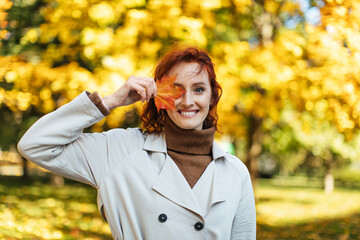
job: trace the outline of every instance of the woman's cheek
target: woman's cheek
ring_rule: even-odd
[[[174,100],[174,104],[176,108],[181,102],[181,97],[179,98]]]

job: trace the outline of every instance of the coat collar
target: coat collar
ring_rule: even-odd
[[[166,147],[165,134],[166,133],[162,132],[159,134],[148,134],[146,138],[145,142],[143,146],[143,150],[154,152],[161,152],[166,153],[167,151]]]
[[[216,162],[224,157],[226,154],[215,141],[213,144],[212,151],[214,161],[208,167],[192,190],[188,183],[175,163],[167,153],[165,137],[164,133],[160,134],[149,134],[146,139],[142,149],[153,152],[160,152],[164,153],[165,161],[161,169],[159,174],[152,187],[152,189],[171,201],[191,211],[196,213],[200,216],[205,216],[208,209],[215,203],[225,201],[225,195],[223,191],[223,185],[221,177],[216,170]],[[200,196],[195,191],[204,190],[203,186],[204,184],[210,184],[203,178],[207,178],[211,179],[211,184],[207,187],[208,189],[209,207],[200,206],[204,202],[196,196]]]
[[[216,160],[224,158],[226,154],[226,152],[214,141],[212,148],[213,161],[214,160]]]

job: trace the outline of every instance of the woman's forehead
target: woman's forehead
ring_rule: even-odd
[[[204,81],[208,83],[208,75],[205,69],[204,70],[203,68],[201,72],[201,67],[198,63],[194,62],[189,63],[183,62],[176,64],[170,71],[168,75],[171,76],[177,75],[176,82],[189,81]]]

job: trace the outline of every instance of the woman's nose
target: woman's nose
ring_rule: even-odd
[[[182,96],[182,105],[187,106],[192,106],[194,103],[193,97],[191,93],[187,92],[185,92]]]

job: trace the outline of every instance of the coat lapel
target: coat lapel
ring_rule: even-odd
[[[219,166],[225,157],[226,152],[215,142],[214,141],[212,149],[214,168],[213,177],[212,190],[210,198],[211,198],[211,205],[215,204],[215,203],[224,201],[226,200],[224,191],[223,190],[224,186],[224,182],[222,181],[222,177],[219,173]]]
[[[223,182],[221,176],[218,172],[218,164],[221,164],[221,160],[225,153],[214,141],[213,148],[213,161],[209,165],[196,184],[193,189],[193,191],[197,198],[201,207],[202,207],[202,211],[205,216],[213,204],[217,203],[222,202],[226,200],[224,191],[223,190]]]
[[[167,153],[165,137],[163,133],[159,135],[150,134],[145,141],[143,149],[147,151],[156,152],[163,152],[164,154],[165,161],[156,180],[152,186],[152,189],[176,204],[196,213],[200,216],[204,216],[214,203],[225,201],[225,195],[222,189],[222,184],[221,177],[216,170],[216,161],[225,156],[225,152],[214,142],[213,147],[213,162],[208,167],[200,178],[197,184],[191,189],[185,178],[175,163]]]
[[[148,135],[144,144],[143,149],[147,151],[154,152],[163,152],[165,161],[163,165],[159,167],[161,168],[159,174],[152,187],[152,189],[176,204],[196,213],[201,215],[197,200],[185,178],[175,163],[167,153],[165,137],[163,133],[159,135],[152,134]]]
[[[157,191],[157,192],[173,202],[191,211],[196,213],[202,217],[202,213],[199,207],[198,202],[189,185],[179,169],[171,158],[171,157],[167,155],[165,163],[158,177],[152,187],[153,190]]]

